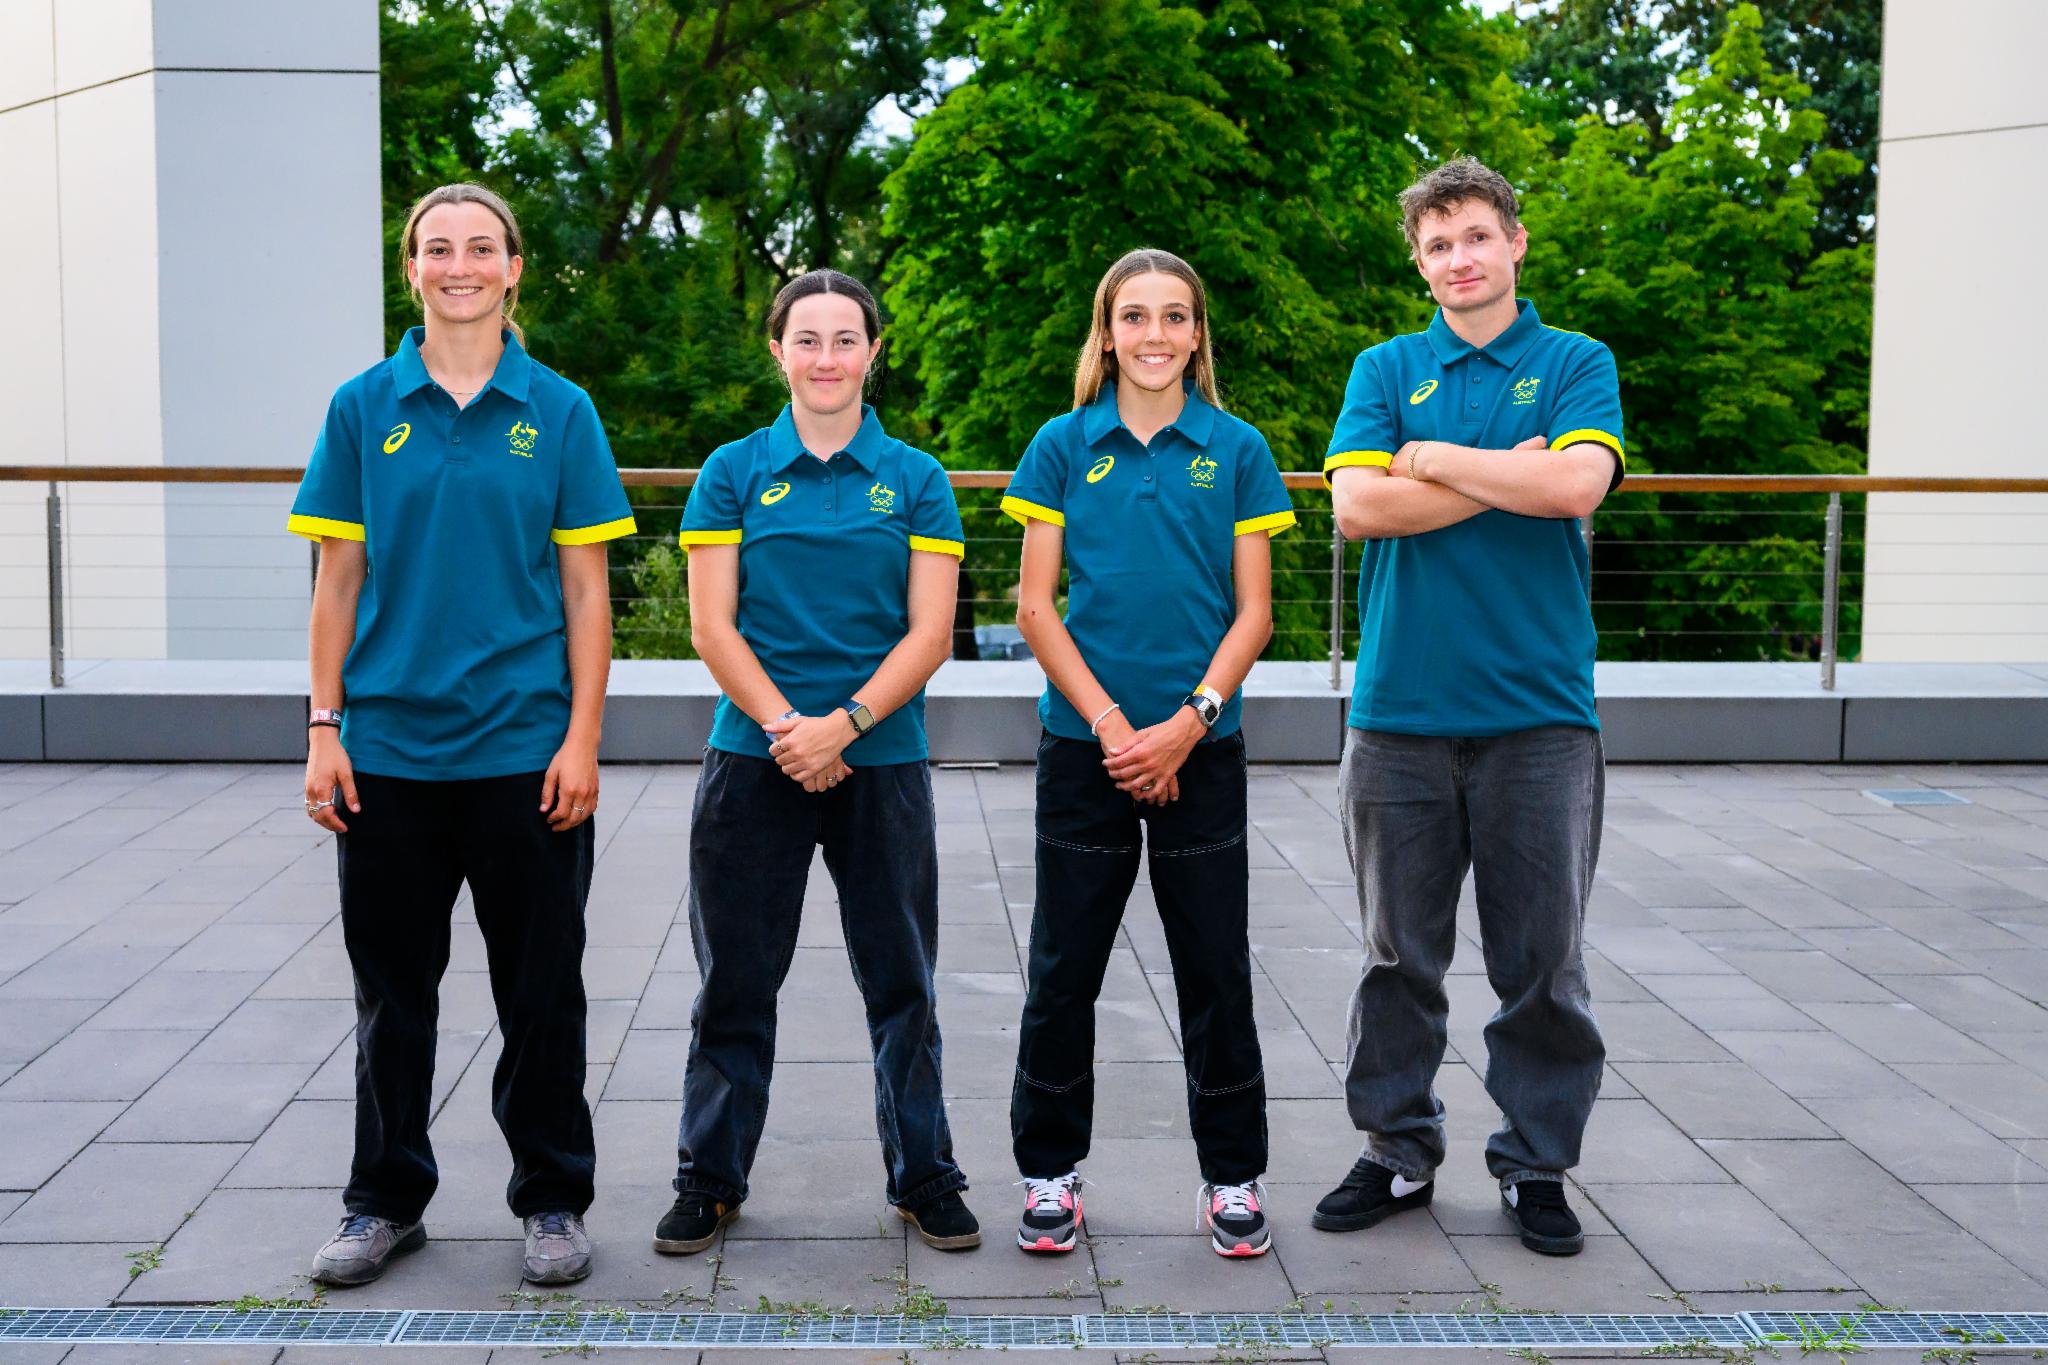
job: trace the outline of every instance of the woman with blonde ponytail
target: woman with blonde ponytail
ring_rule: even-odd
[[[389,356],[336,391],[289,518],[289,529],[321,544],[310,630],[311,713],[305,813],[337,836],[343,932],[354,975],[357,1021],[355,1151],[340,1228],[315,1257],[312,1278],[337,1287],[365,1283],[427,1240],[421,1218],[439,1180],[428,1132],[440,978],[449,960],[452,907],[466,881],[486,947],[503,1048],[493,1081],[493,1110],[514,1157],[507,1202],[525,1226],[524,1277],[538,1284],[570,1283],[590,1273],[590,1244],[580,1221],[592,1198],[595,1158],[585,1084],[585,996],[580,974],[599,785],[597,754],[611,644],[606,543],[636,528],[602,426],[586,393],[527,355],[513,314],[525,259],[516,219],[501,197],[476,184],[447,184],[423,196],[405,222],[400,265],[425,317]]]
[[[1045,424],[1024,454],[1001,507],[1025,526],[1017,623],[1047,676],[1037,763],[1037,890],[1012,1107],[1013,1151],[1028,1192],[1017,1238],[1024,1251],[1059,1254],[1075,1247],[1083,1223],[1078,1164],[1088,1153],[1093,1106],[1094,1007],[1144,847],[1173,965],[1206,1227],[1220,1256],[1260,1256],[1271,1246],[1261,1184],[1268,1148],[1262,1066],[1253,1016],[1247,926],[1246,771],[1237,692],[1272,633],[1270,539],[1296,520],[1270,450],[1256,428],[1223,412],[1217,393],[1206,290],[1188,263],[1166,251],[1134,250],[1114,263],[1095,291],[1092,328],[1076,367],[1074,410]],[[1071,584],[1064,618],[1056,606],[1063,562]]]

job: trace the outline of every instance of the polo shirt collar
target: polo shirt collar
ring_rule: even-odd
[[[1184,403],[1182,412],[1169,426],[1199,447],[1205,447],[1213,431],[1216,411],[1202,396],[1191,377],[1183,377]],[[1084,412],[1083,432],[1086,442],[1092,446],[1123,425],[1116,404],[1115,382],[1105,382],[1097,398]]]
[[[1509,369],[1519,363],[1541,333],[1542,327],[1535,305],[1529,299],[1517,299],[1518,316],[1513,324],[1484,347],[1475,347],[1456,334],[1445,321],[1442,309],[1438,309],[1427,329],[1426,336],[1439,361],[1446,365],[1472,354],[1482,355]]]
[[[525,403],[529,396],[532,361],[515,335],[508,328],[500,333],[505,349],[485,390],[495,389],[517,403]],[[393,358],[393,365],[398,397],[407,397],[433,383],[420,354],[425,332],[423,325],[407,329]]]
[[[791,405],[786,404],[769,430],[768,438],[772,472],[780,472],[795,464],[799,458],[813,458],[813,453],[807,450],[797,432]],[[861,425],[843,451],[831,454],[844,454],[865,472],[873,473],[887,437],[872,406],[863,403]]]

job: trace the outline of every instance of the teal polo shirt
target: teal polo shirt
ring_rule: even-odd
[[[909,630],[908,580],[913,551],[964,557],[963,525],[945,471],[933,457],[887,435],[871,407],[864,406],[861,426],[847,447],[821,460],[804,448],[787,405],[772,425],[715,450],[705,462],[687,501],[680,538],[682,546],[739,545],[738,629],[767,673],[797,710],[811,716],[828,714],[854,698]],[[923,690],[843,751],[844,761],[856,768],[927,760]],[[757,722],[724,696],[715,711],[709,746],[727,752],[768,759],[768,742]]]
[[[1553,724],[1598,728],[1593,687],[1596,636],[1586,592],[1587,549],[1576,520],[1527,517],[1491,508],[1460,523],[1418,535],[1365,541],[1358,590],[1360,645],[1348,724],[1358,729],[1439,736],[1492,736]],[[1354,465],[1386,466],[1406,441],[1431,439],[1478,449],[1505,450],[1541,434],[1553,450],[1592,441],[1615,452],[1617,483],[1625,463],[1617,370],[1609,349],[1582,334],[1546,327],[1531,302],[1520,299],[1518,320],[1487,346],[1475,349],[1452,332],[1439,311],[1425,332],[1399,335],[1360,354],[1354,365],[1323,472]]]
[[[1095,677],[1132,725],[1142,729],[1168,720],[1198,685],[1237,615],[1232,573],[1235,538],[1250,533],[1278,534],[1295,524],[1295,515],[1269,446],[1255,427],[1210,405],[1190,384],[1180,416],[1143,445],[1120,420],[1113,384],[1105,384],[1096,401],[1047,422],[1028,445],[1001,506],[1021,524],[1036,519],[1062,526],[1068,583],[1067,628]],[[1038,705],[1041,722],[1056,737],[1090,741],[1089,721],[1049,682]],[[1230,696],[1208,738],[1224,738],[1240,728],[1241,696]]]
[[[479,778],[545,770],[567,733],[572,695],[556,545],[597,543],[631,534],[636,526],[599,418],[585,391],[530,358],[510,332],[490,383],[463,409],[431,379],[419,354],[424,328],[410,329],[395,354],[340,386],[333,398],[288,519],[289,530],[316,540],[335,538],[365,542],[368,568],[357,607],[356,635],[344,663],[344,744],[356,770],[431,781]]]

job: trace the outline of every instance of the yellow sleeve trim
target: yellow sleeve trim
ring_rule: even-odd
[[[1065,522],[1064,513],[1015,497],[1005,496],[1000,504],[1001,510],[1023,525],[1034,518],[1064,528]]]
[[[1259,532],[1266,532],[1276,536],[1296,525],[1296,515],[1291,509],[1236,522],[1233,534],[1239,536]]]
[[[964,560],[964,542],[944,539],[924,537],[912,535],[908,539],[909,548],[914,551],[924,551],[948,555]]]
[[[692,547],[706,545],[737,545],[742,541],[742,529],[720,530],[685,530],[679,532],[679,543],[686,551]]]
[[[1326,485],[1333,484],[1332,476],[1338,468],[1360,466],[1387,468],[1391,465],[1394,453],[1374,450],[1361,450],[1334,454],[1327,457],[1322,470]]]
[[[577,529],[554,529],[551,533],[551,540],[558,545],[583,545],[603,542],[633,534],[637,529],[634,517],[629,516],[614,521]]]
[[[1588,442],[1602,445],[1612,450],[1626,470],[1626,456],[1621,440],[1609,433],[1596,429],[1581,429],[1568,432],[1552,441],[1550,447],[1553,451],[1562,450],[1574,444]]]
[[[331,538],[362,542],[366,540],[364,524],[293,514],[288,518],[288,531],[315,541]]]

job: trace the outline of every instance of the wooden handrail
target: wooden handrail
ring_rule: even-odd
[[[1629,477],[1617,492],[1783,494],[1872,493],[2048,493],[2048,478],[1827,475],[1726,475],[1649,473]],[[0,466],[0,482],[129,483],[156,484],[278,484],[299,482],[304,472],[302,468],[213,466]],[[628,487],[690,487],[696,479],[696,469],[621,469],[621,478]],[[948,471],[949,482],[956,489],[999,489],[1007,486],[1012,473],[1000,470]],[[1319,491],[1325,487],[1320,473],[1288,472],[1281,475],[1286,486],[1297,491]]]

